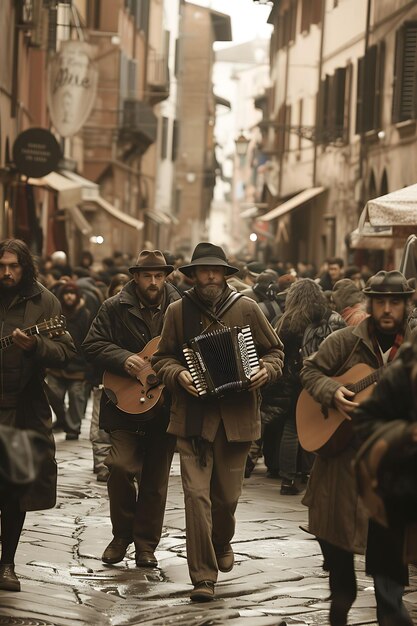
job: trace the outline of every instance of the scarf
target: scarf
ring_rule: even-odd
[[[383,366],[384,364],[379,343],[376,336],[376,332],[374,320],[370,316],[368,319],[368,332],[372,342],[374,352],[380,366]],[[397,353],[399,348],[404,340],[404,335],[402,331],[398,331],[395,337],[390,351],[388,357],[388,363],[392,361],[395,357]]]

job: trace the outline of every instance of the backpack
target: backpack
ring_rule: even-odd
[[[333,311],[329,310],[321,321],[317,323],[312,323],[307,326],[304,332],[301,347],[301,355],[303,359],[315,353],[325,338],[334,331],[346,326],[346,324],[339,314]]]

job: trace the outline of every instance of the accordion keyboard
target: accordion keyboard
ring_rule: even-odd
[[[227,392],[247,389],[250,383],[250,379],[259,369],[259,361],[249,325],[241,328],[237,327],[221,329],[197,336],[184,345],[183,352],[188,368],[199,396],[216,396],[220,397]]]

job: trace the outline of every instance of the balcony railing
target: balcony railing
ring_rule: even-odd
[[[123,101],[123,111],[121,125],[119,133],[119,139],[123,142],[128,141],[133,143],[142,144],[145,150],[156,141],[157,135],[157,127],[158,121],[150,105],[140,100],[130,98]]]
[[[151,50],[148,55],[147,74],[147,82],[149,94],[148,99],[153,105],[168,98],[170,93],[170,77],[167,56]]]

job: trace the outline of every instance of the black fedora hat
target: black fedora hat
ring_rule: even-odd
[[[386,271],[382,270],[371,276],[362,292],[368,296],[393,296],[410,297],[415,291],[408,283],[404,275],[399,270]]]
[[[141,271],[161,270],[168,274],[174,270],[174,266],[167,264],[164,256],[161,251],[157,250],[149,251],[151,250],[142,250],[137,258],[136,265],[129,268],[129,272],[133,274],[133,273]]]
[[[196,247],[193,253],[192,258],[190,263],[179,267],[179,270],[187,276],[191,277],[193,269],[198,266],[221,266],[225,268],[225,274],[229,276],[238,272],[240,270],[233,266],[229,265],[225,253],[221,247],[208,242],[200,242]]]

